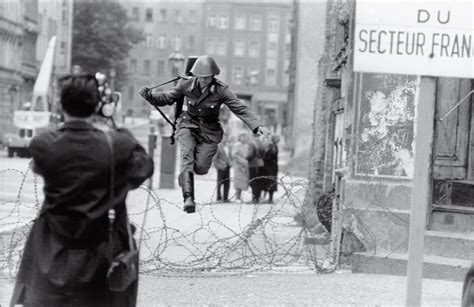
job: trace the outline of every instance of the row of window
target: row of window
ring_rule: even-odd
[[[143,75],[147,76],[151,76],[152,74],[153,69],[152,65],[151,60],[147,59],[143,61]],[[158,60],[157,62],[156,71],[156,75],[160,76],[164,76],[166,73],[165,61],[163,60]],[[137,59],[133,58],[130,60],[129,71],[131,73],[137,73],[138,69],[138,66]]]
[[[147,22],[154,22],[154,20],[159,21],[157,22],[164,23],[168,22],[168,19],[176,23],[183,23],[185,18],[187,23],[197,23],[197,13],[195,9],[191,9],[187,11],[187,15],[186,17],[181,9],[175,9],[173,17],[168,15],[168,9],[164,8],[159,9],[155,19],[154,12],[154,8],[146,8],[144,12],[143,18],[140,13],[140,7],[132,7],[130,19],[133,21],[138,21],[143,20]]]
[[[247,42],[243,40],[235,40],[232,45],[233,48],[232,53],[235,56],[243,57],[248,55],[250,57],[260,57],[261,47],[259,41],[253,40]],[[206,45],[206,53],[215,55],[219,55],[223,56],[228,54],[227,49],[228,44],[227,41],[213,38],[207,40]],[[270,57],[277,57],[278,51],[278,46],[277,42],[273,41],[267,41],[266,55]]]
[[[237,65],[233,65],[231,80],[234,85],[256,86],[261,83],[262,76],[260,74],[259,67],[255,66],[250,66],[245,69],[243,66]],[[276,63],[272,66],[270,62],[265,71],[265,86],[275,86],[277,82],[277,72]],[[152,60],[147,59],[143,61],[143,76],[151,76],[153,69]],[[166,74],[165,60],[157,60],[156,75],[163,76]],[[129,69],[131,73],[137,73],[138,66],[137,59],[131,59]],[[219,79],[226,81],[226,76],[225,69],[223,68],[219,77]]]
[[[155,40],[153,34],[145,33],[145,39],[143,43],[144,47],[156,47],[160,49],[167,49],[170,42],[172,49],[178,51],[183,49],[183,38],[181,35],[175,35],[168,38],[165,33],[159,34]],[[186,38],[186,46],[184,46],[187,49],[196,49],[196,39],[194,35],[188,35]]]
[[[242,30],[261,31],[263,27],[263,22],[262,17],[257,15],[248,17],[243,15],[234,17],[233,29],[238,30]],[[211,28],[222,29],[229,29],[229,25],[230,21],[228,16],[222,15],[210,14],[207,19],[207,26]],[[268,17],[267,30],[270,32],[278,32],[280,28],[280,19],[278,15],[273,15]]]

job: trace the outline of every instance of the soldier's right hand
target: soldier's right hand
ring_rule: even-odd
[[[151,91],[149,87],[143,86],[145,87],[140,88],[139,93],[143,98],[147,100],[149,99],[149,95]]]

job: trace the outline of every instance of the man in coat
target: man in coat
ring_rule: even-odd
[[[137,188],[149,177],[153,174],[153,161],[143,148],[127,129],[119,129],[108,132],[109,136],[91,124],[99,100],[98,93],[98,84],[93,75],[73,75],[61,78],[61,103],[66,122],[56,130],[47,131],[34,137],[29,148],[32,158],[32,170],[44,179],[44,200],[39,215],[35,220],[26,242],[12,298],[11,305],[20,304],[27,306],[136,306],[138,280],[134,282],[123,292],[111,292],[107,286],[106,277],[110,264],[110,258],[125,249],[128,241],[126,200],[129,190]],[[111,234],[109,230],[109,212],[112,208],[116,212]],[[109,148],[109,140],[113,149]]]
[[[172,105],[184,98],[183,111],[177,121],[178,130],[176,135],[181,148],[179,183],[181,187],[184,201],[184,211],[191,213],[195,212],[194,191],[194,174],[202,175],[207,173],[212,163],[212,159],[223,136],[223,130],[219,120],[220,110],[221,105],[224,104],[249,127],[254,134],[268,134],[267,129],[263,128],[261,123],[245,104],[230,90],[226,84],[214,77],[221,72],[215,61],[210,55],[205,55],[198,58],[191,69],[193,76],[187,80],[182,79],[174,89],[164,92],[153,92],[147,87],[142,87],[138,93],[154,106]]]

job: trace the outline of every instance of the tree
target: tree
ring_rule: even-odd
[[[73,43],[72,52],[72,65],[79,65],[87,72],[94,73],[98,71],[108,74],[112,67],[116,70],[115,88],[119,89],[126,79],[127,64],[125,62],[133,45],[138,43],[144,39],[143,34],[138,30],[132,27],[128,24],[129,20],[126,10],[118,3],[109,1],[96,1],[92,2],[78,1],[74,1]]]

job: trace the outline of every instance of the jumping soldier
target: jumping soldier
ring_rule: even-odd
[[[172,105],[176,102],[184,99],[183,109],[177,121],[177,139],[181,148],[180,161],[181,159],[180,172],[178,180],[181,187],[184,201],[184,211],[191,213],[195,212],[194,191],[194,174],[201,175],[207,174],[219,144],[223,137],[223,130],[219,120],[220,108],[223,103],[252,130],[253,134],[268,134],[267,129],[263,127],[258,119],[242,101],[230,90],[226,84],[214,77],[220,73],[220,69],[213,58],[207,54],[198,58],[191,69],[192,77],[188,79],[181,79],[177,86],[170,91],[160,92],[154,92],[147,87],[141,87],[139,94],[154,106]]]

